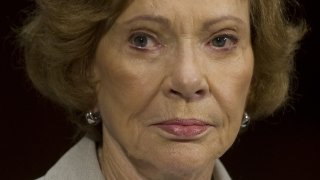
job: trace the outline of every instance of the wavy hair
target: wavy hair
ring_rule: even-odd
[[[32,12],[26,24],[22,27],[19,38],[24,52],[27,73],[35,87],[41,94],[64,107],[69,111],[73,121],[83,130],[87,132],[91,130],[97,131],[86,125],[82,115],[94,106],[96,99],[94,84],[92,80],[92,63],[97,45],[103,34],[107,32],[117,18],[131,2],[127,0],[36,0],[37,8]],[[303,18],[296,20],[294,24],[288,15],[286,7],[298,2],[279,0],[250,0],[251,37],[255,63],[252,83],[246,109],[253,118],[269,115],[285,103],[287,99],[291,80],[294,70],[294,55],[301,39],[306,31],[306,26]]]

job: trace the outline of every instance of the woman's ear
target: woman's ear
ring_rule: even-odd
[[[247,113],[251,113],[252,111],[252,107],[255,101],[256,97],[256,93],[255,88],[256,90],[257,81],[254,74],[253,74],[251,82],[249,88],[247,97],[246,101],[246,105],[245,110],[249,112]]]
[[[93,59],[89,61],[92,62],[87,69],[87,78],[90,84],[94,90],[96,94],[97,94],[99,90],[99,86],[101,78],[99,77],[101,77],[100,73],[101,75],[99,68],[95,59]]]
[[[89,111],[96,112],[99,110],[97,101],[99,92],[100,80],[100,75],[99,70],[97,67],[97,65],[94,59],[93,60],[89,60],[90,64],[87,65],[86,72],[86,78],[88,85],[90,89],[90,93],[89,91],[91,101],[87,104],[89,105],[86,110]]]
[[[87,74],[90,79],[92,82],[96,82],[99,81],[100,77],[99,79],[100,75],[99,70],[97,63],[98,64],[96,59],[93,59],[88,62],[92,62],[91,63],[88,68],[87,70]]]
[[[97,104],[93,107],[92,111],[95,112],[100,112],[100,109],[98,105],[98,102],[95,103]]]

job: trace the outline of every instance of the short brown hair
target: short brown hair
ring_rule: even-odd
[[[91,79],[91,65],[98,42],[103,35],[128,5],[129,1],[123,0],[36,0],[37,8],[31,15],[29,20],[23,28],[20,34],[20,41],[25,53],[26,65],[27,72],[35,87],[45,96],[65,107],[72,114],[82,115],[93,107],[96,101],[96,96],[93,83]],[[250,0],[251,32],[255,63],[253,79],[246,109],[252,117],[257,118],[272,113],[286,101],[291,77],[293,70],[293,57],[299,41],[307,30],[303,19],[294,24],[289,21],[285,9],[286,5],[284,0]],[[82,118],[72,118],[79,125],[86,130],[90,129]]]

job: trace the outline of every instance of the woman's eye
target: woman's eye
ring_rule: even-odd
[[[137,34],[133,34],[129,39],[129,41],[132,47],[135,48],[145,50],[153,50],[159,47],[160,43],[157,42],[154,37],[145,33],[135,33]]]
[[[221,35],[216,37],[215,37],[210,41],[210,45],[214,47],[214,48],[223,49],[230,49],[232,48],[237,44],[238,40],[237,38],[231,35]]]

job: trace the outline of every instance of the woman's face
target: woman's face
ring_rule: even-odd
[[[134,0],[116,21],[109,31],[104,35],[98,45],[95,58],[94,71],[98,82],[97,89],[98,99],[97,108],[101,113],[103,120],[103,134],[114,139],[137,168],[160,170],[166,172],[173,172],[191,170],[212,165],[214,160],[218,158],[230,147],[237,135],[242,119],[253,71],[253,54],[250,39],[249,5],[247,0],[204,0],[200,1],[192,0]]]

